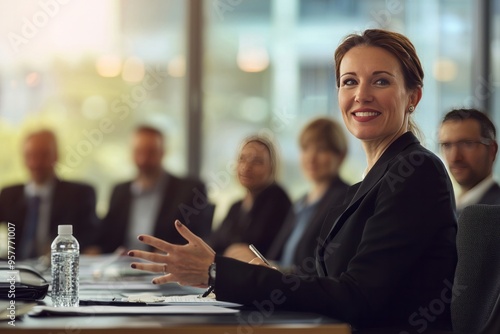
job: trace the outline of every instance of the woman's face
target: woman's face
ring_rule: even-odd
[[[403,74],[399,60],[389,52],[379,47],[367,46],[357,46],[348,51],[340,63],[340,86],[338,90],[339,105],[347,128],[353,135],[362,141],[380,143],[392,142],[396,138],[407,131],[409,113],[408,109],[411,105],[416,106],[420,98],[421,92],[420,88],[410,93],[406,88]]]
[[[250,142],[243,147],[240,153],[237,166],[237,173],[239,181],[242,185],[249,190],[259,190],[264,188],[272,182],[272,172],[270,155],[266,146],[257,142]]]
[[[301,153],[300,158],[302,171],[307,179],[314,183],[317,183],[325,181],[329,181],[336,177],[342,161],[342,158],[331,150],[323,143],[309,141],[301,146]]]

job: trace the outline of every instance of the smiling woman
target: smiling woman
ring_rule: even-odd
[[[133,263],[135,268],[161,272],[164,263],[168,265],[169,274],[154,279],[157,284],[174,281],[198,286],[214,285],[217,299],[231,301],[249,305],[257,305],[274,300],[277,293],[282,297],[275,308],[321,313],[350,323],[357,328],[386,327],[381,332],[392,333],[450,327],[449,298],[442,297],[452,284],[456,262],[456,224],[452,186],[445,168],[439,158],[421,146],[408,123],[409,115],[420,100],[423,73],[412,43],[402,34],[377,29],[364,31],[361,35],[349,35],[337,49],[335,56],[338,77],[340,107],[347,127],[362,142],[368,162],[369,170],[364,179],[350,188],[343,204],[330,210],[319,236],[316,260],[319,277],[286,275],[261,263],[257,266],[225,257],[210,248],[178,221],[176,227],[189,243],[184,246],[176,246],[148,236],[140,235],[142,241],[168,253],[166,256],[132,250],[130,255],[156,262],[152,264]],[[423,307],[433,314],[424,318],[419,312]],[[408,61],[414,66],[405,66]]]
[[[383,36],[371,36],[373,40],[368,37],[351,39],[336,51],[336,72],[339,102],[345,124],[350,132],[357,138],[361,140],[368,160],[368,164],[366,172],[370,170],[381,155],[394,140],[409,130],[414,132],[418,131],[415,125],[410,121],[411,115],[422,97],[423,75],[420,64],[412,44],[407,47],[381,48],[373,44],[386,44],[389,37]]]

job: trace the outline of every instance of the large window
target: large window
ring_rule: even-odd
[[[282,182],[294,199],[307,190],[307,184],[300,174],[297,140],[301,127],[312,118],[321,115],[329,115],[341,121],[341,116],[338,108],[333,63],[333,52],[343,36],[369,28],[384,28],[404,33],[414,42],[425,69],[424,94],[415,114],[416,120],[424,134],[423,143],[432,150],[437,151],[437,129],[444,113],[455,106],[476,106],[472,93],[472,47],[475,1],[436,1],[432,0],[412,1],[361,0],[355,1],[321,0],[255,0],[251,1],[206,1],[206,24],[207,28],[205,66],[205,105],[203,177],[214,185],[213,198],[217,200],[219,218],[227,212],[228,205],[242,194],[231,169],[239,143],[247,134],[264,133],[271,135],[278,142],[282,155]],[[364,155],[359,142],[350,136],[349,156],[341,172],[342,176],[352,183],[360,181],[365,165]],[[213,7],[215,2],[226,6]]]
[[[201,57],[203,111],[201,129],[202,148],[188,146],[188,123],[199,121],[188,118],[187,108],[186,63],[189,0],[19,0],[0,2],[0,98],[0,187],[27,179],[20,155],[21,138],[30,130],[48,126],[56,130],[60,143],[60,163],[57,168],[61,177],[89,182],[98,189],[100,216],[106,212],[109,193],[113,184],[133,177],[135,170],[130,160],[129,135],[139,123],[150,123],[165,131],[168,139],[168,153],[164,162],[168,169],[181,176],[188,173],[188,152],[201,152],[201,178],[209,185],[210,199],[217,205],[215,225],[225,215],[230,204],[244,193],[234,178],[234,163],[240,142],[248,134],[263,133],[273,137],[278,144],[282,161],[280,181],[294,200],[309,188],[299,170],[297,138],[303,125],[315,116],[328,115],[342,122],[338,108],[333,63],[333,52],[344,35],[371,27],[391,29],[406,34],[415,44],[425,69],[424,96],[414,115],[425,136],[423,143],[432,150],[437,151],[437,129],[443,114],[453,107],[482,107],[476,91],[482,73],[477,73],[476,37],[479,18],[474,17],[480,0],[424,0],[420,1],[374,0],[204,0],[203,41]],[[493,97],[490,113],[500,128],[500,95],[498,87],[500,68],[500,0],[491,0],[491,93]],[[359,141],[350,136],[349,156],[340,173],[350,183],[359,181],[366,164]],[[500,178],[500,167],[497,163],[495,177]]]
[[[149,0],[147,6],[140,0],[77,0],[73,1],[51,0],[0,1],[0,85],[0,139],[2,143],[0,158],[0,186],[27,179],[20,157],[21,140],[25,133],[43,127],[53,128],[59,137],[60,162],[57,167],[59,176],[89,182],[97,188],[99,196],[99,214],[106,212],[108,195],[114,183],[132,177],[135,171],[129,157],[128,137],[138,123],[151,123],[167,132],[169,151],[165,163],[173,172],[184,173],[186,169],[185,120],[184,114],[185,78],[185,2],[181,0]]]

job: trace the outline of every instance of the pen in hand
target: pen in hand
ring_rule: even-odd
[[[267,266],[272,267],[272,266],[269,262],[257,249],[253,244],[250,244],[249,247],[252,252],[261,260],[267,265]]]

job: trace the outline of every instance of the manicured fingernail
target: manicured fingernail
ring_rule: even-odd
[[[144,237],[143,239],[143,236],[138,236],[138,240],[143,241]]]
[[[154,279],[152,282],[153,284],[157,284],[157,283]]]
[[[128,255],[133,257],[134,256],[134,252],[130,251],[129,253],[128,251]]]
[[[182,227],[183,225],[179,220],[175,220],[177,221],[175,222],[178,227]]]
[[[131,264],[131,268],[135,269],[136,268],[136,264]]]

